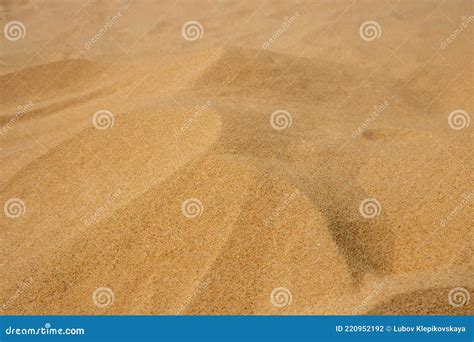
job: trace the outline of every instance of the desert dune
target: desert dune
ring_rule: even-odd
[[[0,4],[3,32],[0,43],[0,205],[1,314],[156,314],[265,314],[278,315],[345,314],[474,314],[471,294],[474,287],[473,262],[473,135],[472,131],[474,14],[472,1],[218,1],[29,1],[4,1]]]

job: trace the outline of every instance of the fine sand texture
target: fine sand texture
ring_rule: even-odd
[[[473,173],[474,53],[474,3],[470,0],[290,1],[172,0],[154,1],[4,0],[0,2],[0,262],[0,314],[184,314],[269,314],[274,315],[347,314],[434,314],[465,315],[474,313],[473,233],[474,181]]]

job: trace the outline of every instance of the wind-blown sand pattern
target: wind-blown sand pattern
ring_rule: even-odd
[[[472,1],[284,1],[272,2],[238,1],[32,1],[4,1],[0,6],[3,34],[0,40],[0,200],[3,211],[0,216],[0,313],[9,314],[473,314],[473,161],[473,70],[474,14]]]

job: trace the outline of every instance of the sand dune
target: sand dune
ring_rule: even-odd
[[[149,4],[129,2],[116,3],[51,2],[35,11],[31,3],[3,5],[4,23],[19,17],[27,28],[26,37],[18,41],[2,40],[0,87],[0,192],[5,215],[0,215],[0,257],[3,277],[0,286],[1,314],[473,314],[470,294],[474,286],[472,254],[472,141],[472,125],[454,129],[448,115],[460,108],[468,117],[473,110],[472,93],[472,26],[468,26],[448,48],[439,49],[439,43],[454,31],[461,15],[471,15],[472,3],[468,1],[383,4],[340,2],[283,2],[276,4],[209,2],[206,9],[197,4]],[[382,38],[368,42],[359,35],[359,24],[373,18],[382,25]],[[197,18],[204,26],[204,36],[195,41],[185,39],[180,30],[184,22]],[[62,12],[55,26],[49,17]],[[285,30],[272,37],[286,20]],[[89,39],[101,31],[96,43]],[[231,25],[233,19],[246,24]]]

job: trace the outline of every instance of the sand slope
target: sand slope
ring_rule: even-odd
[[[472,300],[459,307],[449,304],[452,289],[462,288],[470,294],[474,286],[472,250],[473,197],[472,126],[453,131],[448,124],[448,114],[459,107],[472,114],[472,60],[463,58],[472,48],[472,26],[447,49],[438,51],[440,42],[457,26],[438,22],[443,15],[453,20],[473,9],[466,0],[449,3],[430,1],[422,3],[402,2],[394,6],[317,2],[271,5],[217,3],[207,11],[194,4],[96,4],[64,6],[61,2],[46,4],[37,15],[30,5],[6,4],[2,10],[9,17],[20,16],[27,24],[29,41],[1,41],[5,62],[0,79],[0,197],[2,205],[12,198],[22,199],[26,210],[20,218],[0,215],[0,255],[2,275],[0,298],[1,314],[473,314]],[[376,18],[383,26],[383,40],[368,43],[359,37],[358,27],[366,18]],[[205,24],[204,38],[192,43],[181,38],[181,24],[196,17]],[[117,10],[122,17],[89,51],[82,46]],[[72,25],[62,30],[54,26],[49,37],[37,30],[55,13],[65,13]],[[293,25],[266,50],[260,45],[296,10],[299,14]],[[279,109],[291,114],[291,126],[279,131],[272,126],[271,114]],[[375,218],[361,216],[360,203],[374,197],[381,203]],[[95,289],[110,288],[114,301],[103,307],[93,301]],[[197,217],[187,217],[181,206],[189,199],[197,199],[202,207]],[[93,124],[94,113],[102,109],[113,114],[104,130]],[[248,21],[237,28],[228,23],[229,18]],[[41,59],[23,60],[25,52],[40,54]],[[152,19],[151,13],[166,12],[166,18]],[[272,296],[279,289],[283,297]],[[75,21],[84,18],[82,27]]]

